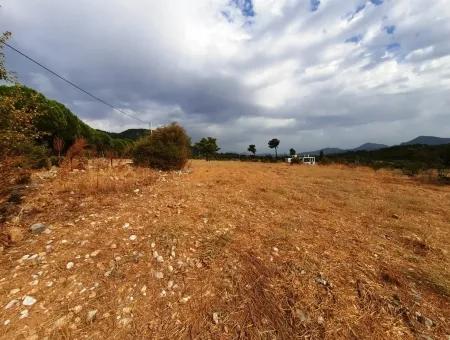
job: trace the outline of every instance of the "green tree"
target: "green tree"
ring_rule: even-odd
[[[254,157],[256,153],[256,146],[254,144],[250,144],[252,145],[249,145],[248,150],[250,152],[253,154]]]
[[[203,138],[198,142],[194,145],[194,149],[196,153],[197,153],[201,156],[205,157],[205,158],[208,162],[212,156],[213,157],[220,149],[217,144],[217,138],[208,137],[207,138]]]
[[[289,152],[290,152],[290,156],[292,156],[296,155],[296,150],[292,148],[291,148]]]
[[[279,140],[275,138],[274,138],[272,139],[268,142],[268,144],[269,148],[274,149],[275,149],[275,156],[277,159],[277,150],[280,143],[280,140]]]

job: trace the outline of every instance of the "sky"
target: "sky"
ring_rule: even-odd
[[[279,138],[281,153],[292,148],[302,152],[328,147],[352,148],[366,142],[397,144],[421,135],[450,136],[450,0],[171,0],[160,1],[142,0],[39,0],[0,0],[0,30],[14,33],[9,43],[84,88],[124,111],[156,126],[176,121],[184,126],[194,141],[206,136],[216,137],[223,151],[245,152],[249,144],[256,144],[258,153],[269,152],[268,139]],[[149,126],[119,114],[70,87],[22,57],[6,50],[7,65],[23,83],[64,104],[92,127],[112,131]]]

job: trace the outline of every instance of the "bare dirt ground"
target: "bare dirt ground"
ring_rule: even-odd
[[[450,274],[449,257],[450,223],[450,187],[424,184],[392,172],[333,166],[291,166],[280,164],[193,161],[187,171],[165,174],[123,165],[112,169],[92,169],[85,172],[38,174],[33,177],[35,188],[25,198],[19,215],[11,219],[6,226],[22,235],[0,253],[0,338],[5,339],[138,339],[143,338],[166,339],[188,338],[197,339],[448,339],[450,315]],[[42,234],[31,234],[29,227],[35,223],[44,223],[48,228]]]

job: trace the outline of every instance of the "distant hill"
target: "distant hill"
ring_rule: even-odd
[[[356,148],[352,149],[352,151],[372,151],[381,149],[389,147],[389,146],[384,144],[370,143],[366,143]]]
[[[445,138],[430,136],[420,136],[418,137],[413,139],[407,142],[403,143],[400,144],[403,145],[419,145],[417,144],[426,145],[437,145],[450,144],[450,138]]]
[[[139,139],[148,133],[150,131],[147,129],[129,129],[119,133],[109,132],[102,131],[114,138],[127,139],[132,140],[134,141]],[[102,130],[97,130],[100,131]]]
[[[332,155],[345,153],[351,151],[371,151],[378,150],[383,148],[387,148],[388,146],[383,144],[369,143],[365,143],[353,149],[328,148],[326,148],[319,150],[308,152],[302,153],[302,155],[319,155],[322,150],[324,154],[325,155]]]

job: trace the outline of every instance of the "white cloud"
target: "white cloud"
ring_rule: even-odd
[[[254,17],[246,17],[229,0],[113,1],[102,0],[69,2],[53,0],[29,1],[3,0],[0,12],[0,29],[13,31],[13,44],[87,89],[126,110],[156,124],[177,120],[186,126],[195,139],[205,135],[216,135],[224,150],[243,151],[250,142],[266,146],[268,138],[278,137],[286,151],[292,146],[300,150],[329,146],[354,146],[369,141],[397,143],[419,134],[450,135],[450,128],[442,123],[442,117],[448,116],[450,79],[450,7],[447,0],[385,0],[382,5],[376,6],[365,0],[322,0],[317,11],[311,12],[310,2],[297,0],[253,0]],[[140,125],[86,98],[15,54],[8,53],[8,65],[16,71],[24,82],[63,102],[87,121],[99,128],[117,130]],[[365,3],[365,7],[355,14],[357,7]],[[395,27],[389,35],[386,27]]]

